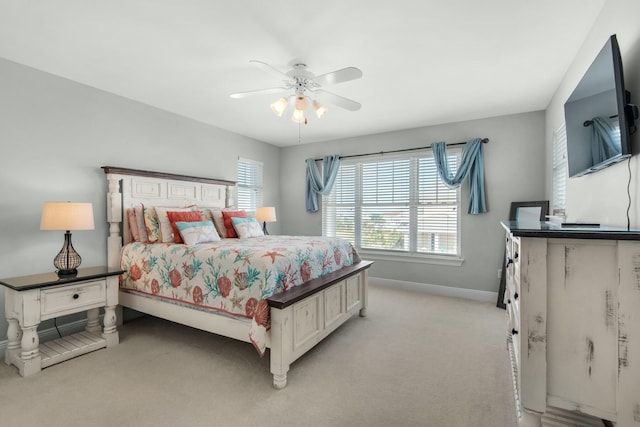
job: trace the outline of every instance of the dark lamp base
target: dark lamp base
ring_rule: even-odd
[[[77,275],[77,269],[80,265],[82,260],[79,254],[75,250],[71,242],[71,235],[70,231],[66,231],[64,244],[61,250],[55,258],[53,263],[57,270],[58,277],[71,277]]]
[[[68,270],[57,270],[56,272],[58,276],[62,278],[67,277],[74,277],[77,275],[78,271],[77,269],[72,269]]]

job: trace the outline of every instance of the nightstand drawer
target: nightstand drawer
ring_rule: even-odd
[[[105,305],[106,301],[106,281],[102,280],[87,282],[74,286],[66,286],[58,288],[43,290],[41,292],[41,314],[43,319],[69,314]]]

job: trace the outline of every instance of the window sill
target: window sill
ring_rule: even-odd
[[[359,249],[358,252],[363,259],[371,260],[388,261],[412,263],[430,264],[452,266],[461,266],[465,260],[457,256],[434,255],[410,254],[405,253],[401,254],[391,252],[371,250]]]

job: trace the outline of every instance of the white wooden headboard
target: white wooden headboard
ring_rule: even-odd
[[[201,206],[214,207],[226,207],[234,205],[236,183],[231,181],[166,173],[108,166],[102,166],[108,180],[107,205],[107,220],[109,224],[109,234],[107,243],[108,253],[108,265],[112,267],[119,267],[122,245],[126,243],[124,230],[128,227],[128,217],[123,214],[126,209],[136,207],[141,203],[148,206],[167,206],[176,207],[196,204]]]

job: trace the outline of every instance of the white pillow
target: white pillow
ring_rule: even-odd
[[[185,222],[179,221],[176,225],[185,244],[190,245],[194,245],[200,243],[205,243],[209,242],[220,241],[220,238],[216,230],[212,221]]]
[[[263,230],[255,218],[251,217],[246,218],[236,217],[231,217],[232,224],[237,234],[240,239],[247,238],[264,236]]]
[[[161,207],[155,207],[156,214],[158,218],[160,229],[160,241],[164,243],[168,243],[175,242],[173,235],[173,231],[167,214],[168,211],[183,212],[188,212],[193,210],[193,208]]]

